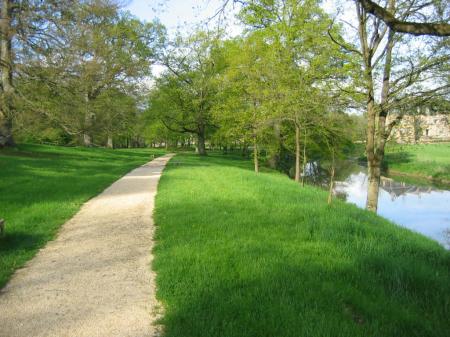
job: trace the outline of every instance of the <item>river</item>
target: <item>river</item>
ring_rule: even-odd
[[[418,186],[410,182],[405,182],[403,177],[395,177],[395,180],[388,177],[382,177],[380,185],[378,214],[400,225],[420,233],[437,241],[450,250],[450,187],[446,188],[439,188],[432,186]],[[354,203],[359,207],[364,208],[367,194],[367,179],[366,168],[353,163],[344,165],[340,165],[338,172],[334,190],[337,195],[350,203]],[[316,174],[315,182],[317,183],[317,166],[314,170],[310,165],[309,170],[312,175],[313,170]],[[322,172],[321,177],[325,176]]]

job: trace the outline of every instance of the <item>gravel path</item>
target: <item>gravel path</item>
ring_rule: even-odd
[[[0,293],[0,337],[39,337],[44,336],[73,337],[128,337],[158,336],[158,329],[152,324],[157,316],[155,293],[154,276],[150,269],[153,228],[152,214],[157,186],[162,170],[172,155],[166,155],[134,170],[113,184],[101,194],[87,202],[73,218],[63,225],[56,239],[48,244],[23,268],[17,271],[7,285]]]

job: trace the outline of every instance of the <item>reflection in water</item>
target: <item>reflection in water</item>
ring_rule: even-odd
[[[419,187],[404,183],[395,181],[389,178],[383,178],[380,185],[378,213],[383,216],[398,224],[423,234],[440,242],[448,248],[450,248],[449,234],[450,232],[450,191],[446,190],[440,190],[429,187]],[[335,191],[338,194],[345,194],[347,202],[351,202],[362,208],[365,207],[367,192],[367,175],[364,168],[360,167],[355,167],[355,169],[345,177],[340,177],[341,181],[336,182]]]

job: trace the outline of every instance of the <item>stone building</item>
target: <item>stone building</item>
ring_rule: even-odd
[[[434,115],[404,115],[401,120],[393,129],[390,136],[390,139],[398,143],[409,144],[420,143],[435,142],[450,141],[450,114],[438,114]],[[395,117],[390,117],[387,121],[388,122]]]

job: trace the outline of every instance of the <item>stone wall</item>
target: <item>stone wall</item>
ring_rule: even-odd
[[[400,122],[392,131],[390,138],[391,139],[398,143],[408,144],[433,142],[450,141],[450,115],[444,114],[440,114],[436,115],[419,115],[415,116],[405,115]],[[387,121],[388,123],[395,117],[390,117]]]

